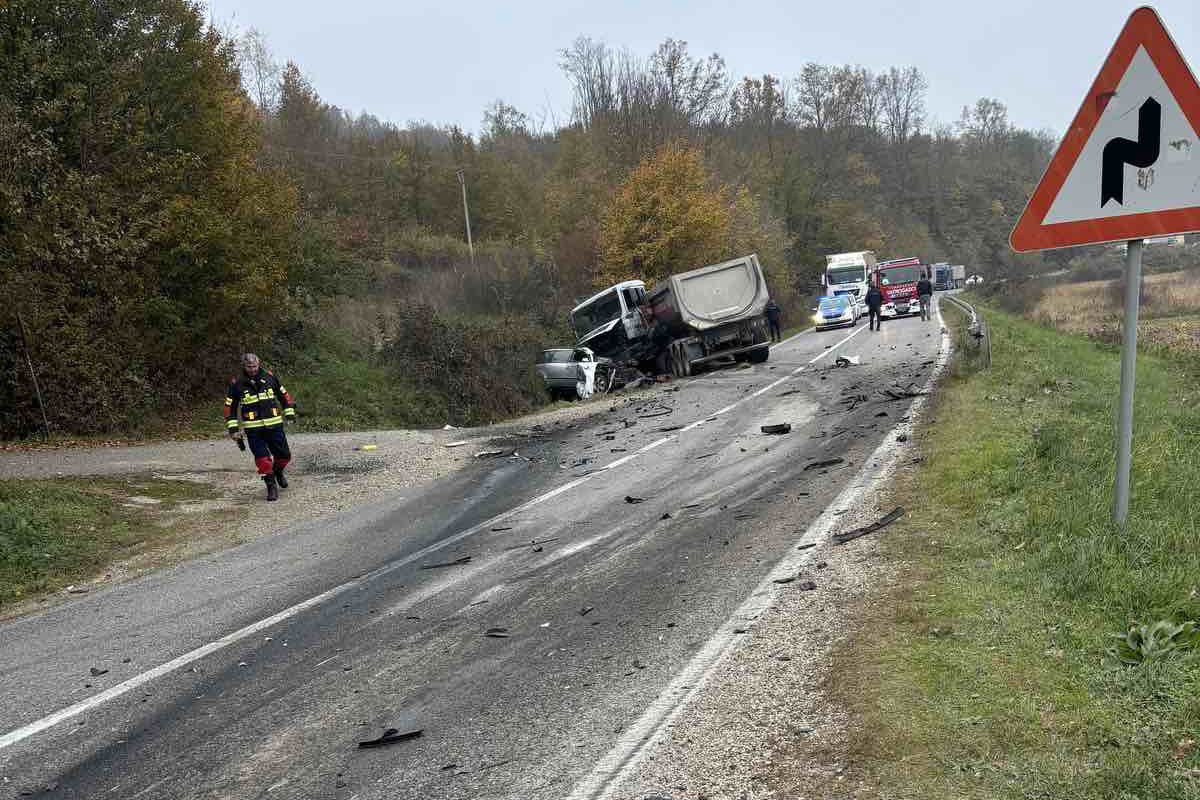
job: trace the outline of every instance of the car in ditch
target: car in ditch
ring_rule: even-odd
[[[855,326],[860,315],[858,301],[855,296],[847,294],[820,297],[813,318],[814,327],[819,331],[841,326]]]
[[[591,349],[582,347],[569,348],[553,348],[542,351],[536,368],[551,399],[585,399],[596,393],[605,394],[612,388],[615,375],[614,365],[610,359],[596,356]]]

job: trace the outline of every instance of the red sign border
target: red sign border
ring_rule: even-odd
[[[1155,10],[1149,7],[1140,7],[1131,14],[1062,141],[1010,236],[1010,245],[1015,252],[1023,252],[1119,241],[1200,231],[1200,206],[1156,212],[1147,212],[1099,219],[1047,224],[1042,222],[1096,127],[1109,98],[1113,96],[1139,47],[1144,47],[1194,130],[1200,133],[1200,86]]]

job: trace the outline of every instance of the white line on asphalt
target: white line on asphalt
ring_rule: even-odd
[[[70,719],[100,706],[152,681],[293,617],[340,594],[400,568],[489,528],[497,523],[528,510],[588,481],[593,477],[615,468],[678,437],[675,433],[657,440],[632,453],[534,498],[518,506],[351,580],[183,654],[167,662],[24,726],[0,735],[0,750],[4,749]],[[831,346],[802,366],[765,388],[718,411],[714,416],[720,416],[798,374],[807,367],[828,355],[863,329],[860,328]]]
[[[785,576],[794,576],[813,554],[815,549],[796,550],[789,547],[789,552],[769,573],[647,708],[643,714],[619,739],[588,775],[575,785],[567,800],[607,800],[661,739],[692,698],[705,686],[725,659],[746,637],[735,632],[744,627],[744,621],[756,619],[770,604],[780,587],[774,581]],[[856,506],[887,477],[904,450],[893,445],[893,433],[910,429],[913,422],[896,425],[866,460],[863,467],[798,541],[797,545],[817,542],[825,537],[839,524],[838,510]],[[926,396],[945,368],[949,355],[950,341],[948,333],[943,332],[937,362],[923,390]],[[927,397],[918,396],[911,405],[910,420],[917,420]],[[944,332],[945,327],[938,307],[938,320]]]

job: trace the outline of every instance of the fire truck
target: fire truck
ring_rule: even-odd
[[[874,273],[883,296],[882,316],[886,318],[920,313],[919,299],[917,293],[917,283],[927,270],[919,258],[912,257],[878,262],[875,268]]]

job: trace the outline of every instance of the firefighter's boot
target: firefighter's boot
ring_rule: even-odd
[[[284,468],[276,465],[273,469],[273,474],[276,483],[280,489],[288,489],[288,481],[284,474]]]
[[[278,500],[278,488],[274,474],[263,475],[263,479],[267,489],[267,501],[274,501]]]

